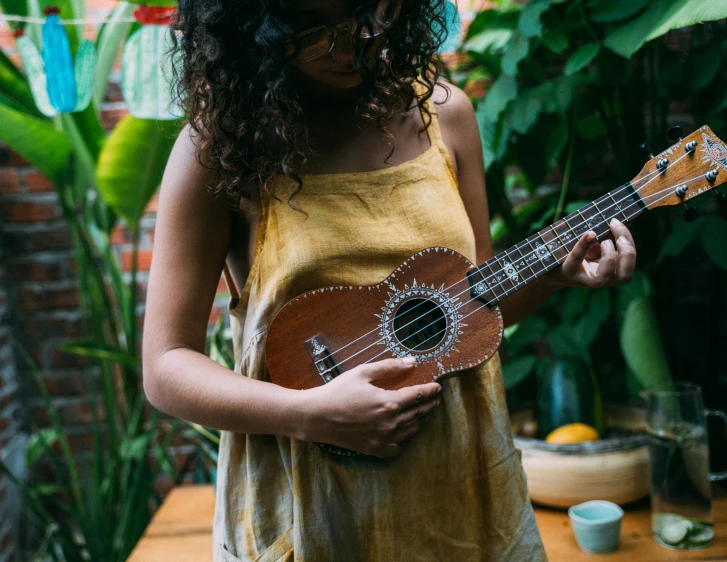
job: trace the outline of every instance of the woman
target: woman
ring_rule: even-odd
[[[170,155],[162,183],[148,293],[143,347],[145,392],[153,405],[169,414],[222,430],[218,467],[214,539],[214,561],[445,560],[545,560],[545,555],[528,497],[519,455],[512,441],[498,357],[443,381],[387,391],[375,386],[376,379],[413,368],[402,358],[373,361],[353,368],[324,386],[298,392],[271,384],[264,360],[267,330],[278,309],[299,293],[326,285],[376,285],[409,256],[426,246],[448,246],[480,264],[492,255],[480,141],[471,103],[462,91],[440,80],[434,54],[444,38],[443,0],[270,0],[266,2],[182,1],[176,26],[183,67],[178,91],[191,117]],[[506,325],[521,321],[552,293],[568,284],[595,287],[626,281],[634,271],[635,249],[629,230],[615,220],[610,226],[616,242],[594,243],[594,232],[585,233],[561,267],[501,302]],[[241,295],[229,300],[235,359],[234,372],[205,357],[206,325],[225,259]],[[365,456],[337,456],[314,445],[314,441],[363,452]]]

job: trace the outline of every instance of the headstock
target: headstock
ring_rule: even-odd
[[[630,183],[649,209],[670,205],[678,205],[713,189],[727,181],[727,145],[715,135],[708,126],[703,126],[688,136],[681,139],[669,148],[647,162],[641,172]],[[698,216],[698,210],[688,208],[684,218],[691,221]],[[714,193],[722,198],[715,188]]]

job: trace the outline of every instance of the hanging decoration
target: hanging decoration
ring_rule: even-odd
[[[29,37],[23,35],[21,29],[15,32],[17,49],[21,57],[35,103],[38,108],[44,115],[51,117],[60,113],[69,113],[83,111],[88,107],[92,96],[96,50],[94,42],[86,39],[79,44],[74,65],[66,31],[58,15],[61,10],[57,7],[47,7],[42,11],[46,16],[42,29],[42,50],[38,48]]]
[[[172,45],[169,25],[173,20],[176,8],[172,6],[161,7],[143,5],[136,9],[133,14],[142,27],[135,32],[126,43],[122,57],[121,67],[121,88],[123,97],[131,115],[138,118],[164,120],[178,119],[184,115],[184,111],[172,99],[171,85],[172,77],[172,64],[178,64],[180,53],[175,54],[175,61],[170,61],[167,55]]]
[[[438,54],[450,54],[456,52],[458,46],[460,41],[461,27],[461,20],[458,8],[448,0],[445,3],[445,28],[447,32],[447,37],[437,51]]]

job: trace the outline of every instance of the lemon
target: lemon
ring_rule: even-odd
[[[552,443],[558,443],[562,444],[598,440],[599,436],[595,428],[583,423],[573,423],[558,427],[548,434],[545,441]]]

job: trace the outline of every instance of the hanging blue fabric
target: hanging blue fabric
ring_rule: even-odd
[[[43,43],[41,51],[46,72],[48,96],[51,104],[59,113],[72,112],[76,106],[77,93],[74,66],[67,34],[65,28],[58,15],[59,9],[55,7],[50,7],[43,11],[48,15],[42,29],[42,39]]]
[[[447,33],[447,37],[437,51],[438,54],[449,53],[454,53],[459,45],[461,29],[461,20],[459,12],[456,5],[449,1],[445,1],[445,28]],[[439,31],[439,25],[435,25],[435,32]]]

